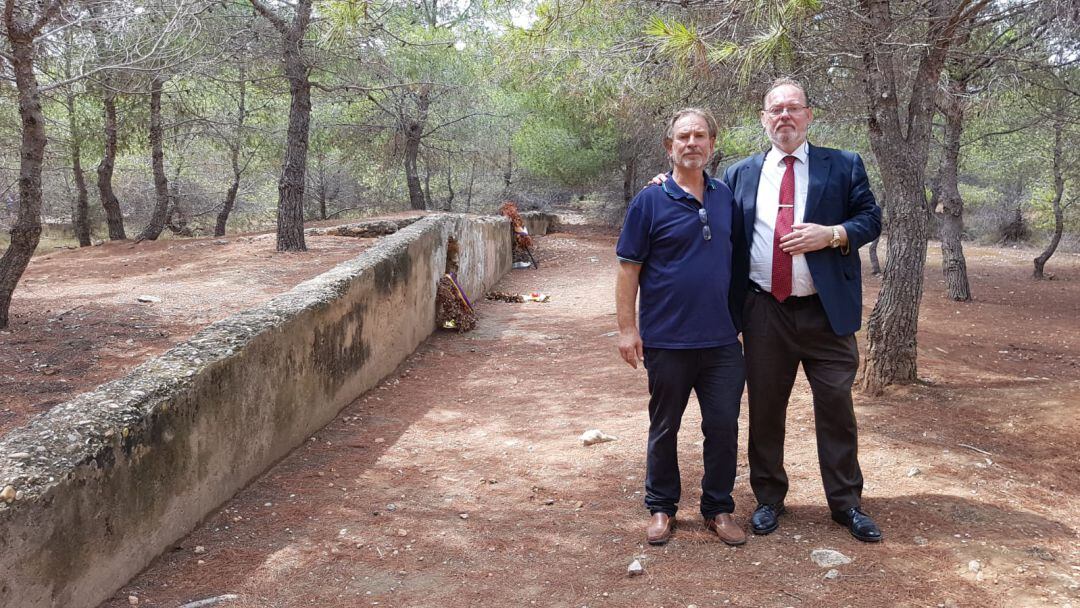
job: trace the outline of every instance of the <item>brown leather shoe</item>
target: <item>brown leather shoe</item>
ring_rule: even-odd
[[[647,540],[650,545],[664,545],[670,540],[675,524],[675,518],[661,512],[653,513],[647,528]]]
[[[716,534],[726,544],[734,546],[741,545],[747,542],[747,538],[746,533],[735,521],[731,513],[722,513],[705,520],[705,526]]]

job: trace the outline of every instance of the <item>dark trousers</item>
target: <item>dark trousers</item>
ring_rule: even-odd
[[[781,304],[769,293],[750,291],[744,311],[744,341],[746,358],[749,413],[749,458],[751,486],[758,501],[763,504],[776,504],[783,501],[788,490],[788,480],[784,467],[784,442],[787,404],[800,362],[812,392],[819,467],[829,507],[836,511],[859,505],[863,482],[857,451],[857,428],[851,392],[859,361],[858,349],[854,335],[838,336],[833,333],[818,297],[790,298]]]
[[[650,395],[649,410],[650,422],[647,459],[645,506],[653,513],[662,512],[672,516],[676,513],[681,494],[681,484],[677,453],[677,436],[691,390],[696,393],[701,410],[704,460],[700,509],[705,518],[734,511],[732,492],[736,469],[739,411],[745,376],[745,369],[741,345],[737,343],[729,346],[700,349],[644,349]]]

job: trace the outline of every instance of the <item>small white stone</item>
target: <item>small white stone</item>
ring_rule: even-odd
[[[921,469],[917,467],[912,467],[908,470],[907,475],[907,477],[913,477],[918,475],[921,473]]]
[[[615,441],[619,438],[615,436],[606,434],[602,431],[598,429],[592,429],[584,432],[579,438],[584,446],[588,446],[600,443]]]
[[[204,546],[199,545],[194,548],[194,553],[197,554],[202,554],[206,552],[206,550]]]
[[[968,562],[968,570],[973,573],[978,573],[982,568],[981,563],[977,560],[972,560]]]
[[[135,606],[139,605],[139,599],[137,596],[133,595],[129,595],[127,599],[128,599],[129,606],[130,605]]]
[[[161,298],[159,297],[148,295],[141,295],[136,298],[137,302],[146,303],[157,303],[161,302]]]
[[[825,579],[830,580],[834,580],[838,578],[840,574],[838,570],[834,569],[830,569],[824,576]]]
[[[459,517],[464,520],[464,519],[468,519],[469,515],[470,514],[466,513],[462,512],[464,513],[459,513]]]
[[[810,557],[813,562],[820,567],[831,567],[843,565],[851,563],[852,559],[837,551],[829,549],[816,549],[811,552]]]
[[[16,498],[17,493],[15,487],[10,485],[6,485],[0,492],[0,499],[7,503],[13,502]]]
[[[15,460],[22,460],[30,458],[30,454],[27,452],[17,452],[9,454],[9,458]]]
[[[626,573],[630,576],[639,576],[644,574],[644,570],[639,560],[635,559],[629,566]]]
[[[398,537],[404,537],[408,535],[408,534],[407,530],[403,529],[398,529],[396,532]]]

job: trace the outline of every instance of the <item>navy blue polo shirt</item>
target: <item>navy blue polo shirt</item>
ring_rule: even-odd
[[[668,173],[669,179],[661,185],[649,185],[630,202],[615,252],[620,260],[643,265],[639,277],[639,332],[645,347],[675,349],[706,348],[726,346],[737,342],[737,334],[727,305],[732,265],[732,227],[734,207],[731,191],[724,183],[707,176],[703,204],[679,187]],[[705,240],[699,211],[705,209],[712,239]]]

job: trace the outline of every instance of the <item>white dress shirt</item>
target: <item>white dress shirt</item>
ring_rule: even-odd
[[[774,230],[778,212],[781,182],[787,167],[783,160],[788,154],[773,146],[764,159],[757,192],[754,232],[750,254],[750,279],[766,291],[771,291],[771,284]],[[791,154],[797,159],[794,165],[795,185],[794,208],[794,224],[803,222],[807,198],[809,176],[808,165],[808,146],[805,142]],[[816,293],[804,254],[792,256],[792,296],[808,296]]]

